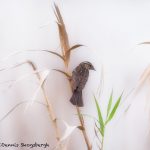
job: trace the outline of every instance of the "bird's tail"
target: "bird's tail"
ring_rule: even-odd
[[[71,97],[70,101],[73,105],[77,105],[79,107],[83,107],[83,102],[82,95],[82,91],[78,91],[76,89],[73,93],[72,97]]]

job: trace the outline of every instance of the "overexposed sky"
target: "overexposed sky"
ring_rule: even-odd
[[[150,0],[104,0],[58,0],[54,1],[46,0],[0,0],[0,59],[16,51],[25,50],[48,49],[60,52],[60,48],[56,23],[56,19],[53,12],[53,3],[55,2],[60,7],[66,26],[70,40],[70,45],[79,44],[83,44],[85,46],[73,52],[71,58],[70,69],[76,67],[81,61],[88,60],[92,62],[96,68],[96,72],[90,72],[90,78],[84,90],[83,95],[85,103],[85,107],[82,112],[95,116],[96,112],[92,94],[96,92],[101,75],[101,71],[103,71],[104,79],[104,84],[102,97],[100,102],[104,114],[106,111],[106,107],[109,95],[113,88],[115,99],[124,90],[126,96],[138,84],[138,80],[144,70],[150,63],[150,45],[137,45],[145,41],[150,41]],[[137,95],[131,95],[126,102],[121,105],[116,117],[107,128],[105,140],[104,150],[148,150],[150,146],[146,143],[149,141],[148,131],[149,125],[149,82],[143,88],[139,90]],[[53,147],[55,143],[54,133],[45,108],[41,105],[35,104],[29,108],[25,114],[24,111],[25,105],[21,105],[0,124],[0,141],[9,142],[26,142],[31,143],[36,141],[40,143],[48,141]],[[52,71],[50,74],[46,83],[46,91],[52,103],[58,118],[66,120],[70,125],[77,125],[78,121],[75,115],[75,108],[70,104],[69,99],[71,95],[67,81],[64,77],[57,73]],[[7,84],[0,85],[0,117],[4,116],[13,106],[25,99],[30,99],[37,86],[37,81],[35,76],[31,76],[25,80],[18,83],[7,91]],[[56,68],[63,69],[63,64],[55,57],[46,53],[34,52],[29,53],[25,52],[15,56],[0,64],[1,68],[21,62],[29,59],[35,62],[39,69],[49,68],[50,69]],[[1,72],[0,82],[16,79],[25,74],[31,72],[31,69],[27,64],[17,69]],[[68,149],[75,150],[79,149],[86,150],[83,138],[77,129],[73,134],[68,145]],[[93,122],[87,118],[87,126],[91,139],[93,139]],[[134,102],[128,112],[123,112],[130,102]],[[42,101],[41,93],[40,91],[37,98]]]

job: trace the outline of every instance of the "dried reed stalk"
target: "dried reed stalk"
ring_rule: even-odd
[[[55,8],[54,12],[57,19],[57,23],[59,32],[59,36],[61,47],[62,53],[62,57],[60,54],[56,53],[55,54],[56,55],[62,58],[65,66],[65,70],[67,71],[64,71],[56,69],[55,70],[62,73],[67,77],[70,84],[70,87],[72,90],[71,86],[71,82],[70,78],[71,76],[71,72],[69,71],[69,67],[68,67],[69,65],[71,53],[71,51],[83,45],[78,44],[71,47],[70,48],[68,35],[67,33],[64,22],[59,9],[57,5],[55,3],[54,6]],[[82,116],[80,108],[77,106],[76,105],[76,109],[80,123],[81,128],[80,128],[83,134],[88,150],[91,150],[92,148],[92,146],[87,135],[85,127],[84,120],[83,116]],[[54,54],[54,52],[52,53]]]
[[[57,123],[57,119],[52,107],[51,103],[49,101],[44,88],[44,81],[41,87],[43,94],[46,104],[45,106],[47,107],[47,112],[48,110],[49,117],[52,122],[54,129],[57,141],[59,141],[61,137],[59,128],[58,127]],[[37,69],[35,65],[32,61],[28,60],[28,61],[23,62],[7,68],[6,69],[4,68],[0,70],[1,71],[3,71],[11,68],[15,68],[20,66],[24,64],[29,64],[35,72]],[[37,73],[37,77],[39,80],[40,81],[42,80],[40,75],[37,71],[36,75]],[[62,145],[60,145],[60,148],[63,149]]]
[[[61,136],[60,137],[60,133],[57,123],[57,119],[52,107],[51,103],[49,101],[44,88],[44,83],[41,87],[45,101],[47,106],[47,111],[48,109],[49,116],[52,121],[54,129],[55,129],[55,133],[57,141],[59,141]],[[36,68],[35,64],[31,61],[27,61],[28,65],[29,63],[30,65],[34,71],[38,69]],[[37,76],[39,80],[40,82],[41,80],[40,73],[39,75],[37,72]]]

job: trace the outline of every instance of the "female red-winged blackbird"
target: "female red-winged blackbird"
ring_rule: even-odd
[[[89,70],[95,70],[93,66],[90,62],[86,61],[81,63],[73,70],[71,79],[71,83],[73,94],[70,100],[70,102],[74,105],[78,106],[79,107],[83,107],[82,91],[83,89],[84,88],[89,76]]]

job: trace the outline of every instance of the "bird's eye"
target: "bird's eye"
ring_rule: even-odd
[[[90,68],[91,68],[91,65],[87,66]]]

